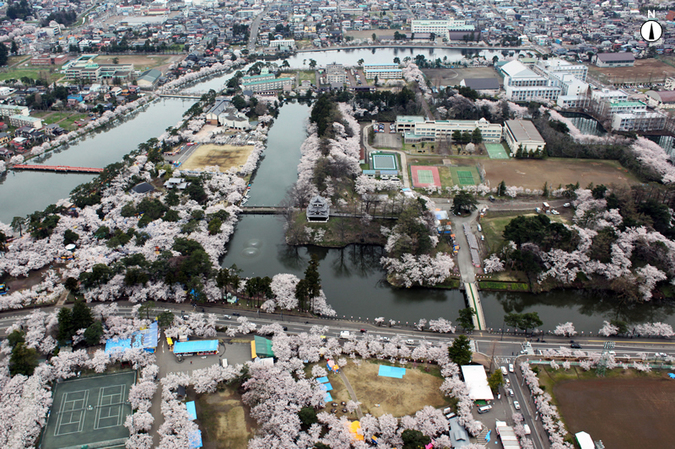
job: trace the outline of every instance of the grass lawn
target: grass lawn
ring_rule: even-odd
[[[433,365],[428,365],[428,371],[425,370],[426,364],[405,364],[406,372],[402,379],[383,377],[378,376],[379,365],[392,365],[388,362],[377,360],[362,361],[358,366],[351,361],[342,369],[354,390],[358,400],[362,403],[361,408],[364,413],[369,413],[376,417],[389,413],[395,416],[411,415],[427,405],[435,407],[445,407],[450,403],[449,398],[444,397],[439,388],[444,381],[437,366]],[[330,380],[334,387],[340,382],[334,375]]]
[[[316,80],[316,76],[315,71],[311,70],[307,70],[305,71],[298,71],[297,73],[298,79],[298,83],[302,82],[303,80],[307,80],[311,82],[311,83],[315,83]]]
[[[49,69],[44,68],[20,67],[22,68],[11,69],[5,72],[0,73],[0,81],[11,79],[19,80],[23,77],[26,77],[34,79],[46,79],[50,84],[60,79],[65,76],[57,72],[50,73]]]
[[[521,212],[513,212],[499,213],[489,212],[488,217],[482,219],[481,224],[485,238],[485,243],[488,253],[497,252],[504,244],[503,232],[505,228],[512,219],[518,216],[533,216],[537,214],[533,213],[525,213]],[[562,223],[567,223],[568,221],[560,216],[551,215],[547,215],[552,221],[556,221]]]
[[[204,449],[238,449],[247,447],[247,442],[253,436],[255,429],[255,422],[249,415],[248,411],[241,402],[241,396],[234,387],[228,387],[221,391],[211,394],[199,395],[196,401],[198,419],[202,433]]]
[[[479,280],[478,283],[480,288],[483,289],[501,290],[525,292],[529,291],[529,284],[525,283],[506,282],[500,281],[489,281]]]

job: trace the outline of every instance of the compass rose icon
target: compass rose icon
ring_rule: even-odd
[[[655,42],[659,40],[662,36],[663,32],[662,26],[658,22],[654,20],[648,20],[642,24],[640,31],[642,37],[645,41],[650,42]]]

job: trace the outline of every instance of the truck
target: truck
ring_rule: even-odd
[[[529,435],[531,434],[531,430],[528,424],[524,424],[523,427],[524,427],[524,431],[525,435]]]
[[[350,332],[348,331],[341,331],[340,334],[340,338],[349,338],[350,334]]]
[[[547,202],[543,202],[542,204],[543,208],[545,211],[550,210],[550,206]]]

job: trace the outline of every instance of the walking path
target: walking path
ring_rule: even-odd
[[[345,385],[349,393],[352,400],[358,404],[358,400],[356,395],[351,385],[342,370],[341,371],[340,369],[339,374]],[[357,415],[359,419],[363,419],[363,413],[359,403],[357,410]]]

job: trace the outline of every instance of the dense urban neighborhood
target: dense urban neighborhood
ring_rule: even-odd
[[[0,5],[0,415],[0,446],[8,448],[312,449],[421,448],[595,449],[669,446],[675,410],[668,400],[675,391],[675,119],[675,4],[625,1],[495,2],[331,1],[145,1],[123,2],[12,0]]]

